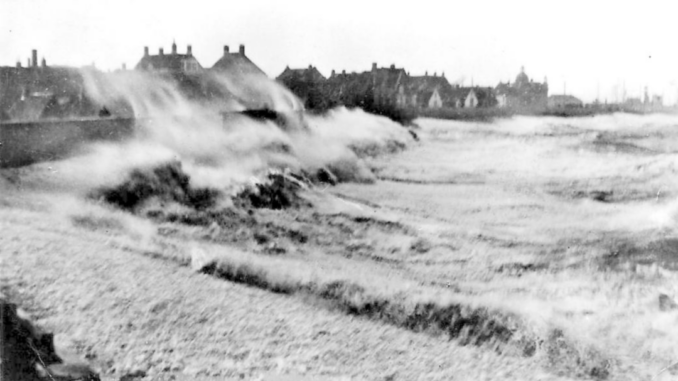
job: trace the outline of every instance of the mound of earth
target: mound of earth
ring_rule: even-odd
[[[269,173],[265,182],[259,183],[252,187],[248,187],[237,194],[234,198],[234,203],[238,206],[244,208],[254,208],[258,209],[262,208],[278,210],[292,207],[297,208],[304,206],[310,206],[310,204],[299,196],[298,193],[304,185],[302,182],[295,178],[279,173]]]
[[[206,188],[195,188],[190,186],[190,178],[182,169],[181,162],[176,161],[150,168],[133,170],[124,182],[114,187],[105,187],[94,191],[90,196],[95,199],[99,199],[125,210],[134,211],[149,199],[156,198],[163,202],[173,202],[197,209],[206,209],[214,206],[219,195],[217,190]]]

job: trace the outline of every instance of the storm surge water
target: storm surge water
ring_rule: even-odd
[[[388,183],[388,190],[367,199],[392,207],[407,205],[412,216],[433,216],[441,220],[437,238],[453,244],[456,250],[426,255],[421,261],[432,264],[419,270],[425,276],[455,285],[482,303],[499,300],[522,315],[540,338],[539,354],[554,373],[583,378],[612,379],[671,379],[678,374],[676,341],[678,337],[676,306],[678,258],[678,209],[678,118],[674,115],[642,115],[616,114],[583,118],[516,117],[487,124],[420,119],[422,145],[398,155],[377,175]]]
[[[618,114],[585,118],[518,117],[486,123],[418,119],[420,143],[409,145],[409,132],[385,118],[339,108],[323,116],[306,116],[295,98],[271,81],[249,90],[230,89],[234,81],[205,81],[213,87],[191,85],[161,76],[123,73],[124,78],[92,79],[90,92],[113,113],[127,110],[138,119],[137,135],[123,143],[91,145],[73,158],[3,172],[3,189],[15,189],[14,195],[0,194],[0,206],[8,210],[7,221],[30,221],[18,231],[40,237],[55,226],[72,238],[67,258],[93,252],[78,240],[106,243],[99,261],[117,257],[111,247],[185,266],[214,277],[278,293],[297,294],[343,312],[418,332],[447,335],[461,345],[477,345],[494,359],[526,365],[536,380],[559,376],[576,379],[629,380],[676,376],[678,305],[678,220],[675,212],[678,198],[678,120],[675,116]],[[303,192],[319,182],[334,183],[346,181],[329,192]],[[277,112],[264,117],[236,111],[257,110],[259,106]],[[121,363],[130,354],[116,346],[110,357]],[[31,191],[46,193],[22,204],[22,197]],[[496,369],[498,379],[511,379],[510,370]],[[264,91],[256,98],[256,89],[276,88],[274,96]],[[92,319],[92,326],[116,326]],[[88,314],[89,304],[74,312]]]

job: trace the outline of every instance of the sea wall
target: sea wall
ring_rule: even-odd
[[[65,120],[52,120],[28,122],[18,122],[0,123],[0,168],[17,167],[41,161],[48,161],[64,157],[75,152],[87,142],[98,141],[120,141],[134,134],[135,120],[131,118],[114,118],[110,119],[88,118],[89,119]]]

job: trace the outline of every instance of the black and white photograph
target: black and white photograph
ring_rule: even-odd
[[[678,381],[678,9],[671,1],[422,0],[418,1],[14,0],[0,0],[0,381],[390,381],[431,380]]]

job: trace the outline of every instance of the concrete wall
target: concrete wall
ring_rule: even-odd
[[[132,136],[134,132],[135,120],[127,117],[127,119],[87,119],[68,121],[52,121],[5,123],[0,123],[0,168],[24,166],[36,162],[53,160],[69,156],[84,146],[87,142],[98,141],[119,141]]]

